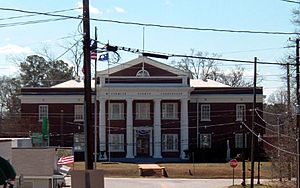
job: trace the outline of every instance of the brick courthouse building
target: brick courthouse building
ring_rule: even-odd
[[[106,160],[110,158],[137,159],[135,158],[174,159],[188,159],[188,151],[196,151],[199,158],[208,159],[225,160],[227,156],[234,157],[241,152],[243,136],[243,127],[241,122],[244,121],[247,126],[251,127],[251,113],[253,98],[253,88],[247,87],[232,87],[210,80],[194,80],[185,72],[146,57],[139,57],[128,62],[97,73],[96,97],[97,101],[97,144],[99,151],[99,160]],[[83,82],[71,80],[48,88],[21,88],[21,107],[22,117],[28,119],[38,130],[41,126],[42,117],[48,117],[50,132],[50,145],[73,146],[75,152],[84,152],[83,135],[83,121],[84,117],[83,98]],[[262,88],[257,88],[257,108],[263,109],[263,99]],[[247,130],[246,147],[249,148],[251,135]],[[264,129],[258,130],[263,134]]]

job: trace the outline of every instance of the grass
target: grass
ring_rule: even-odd
[[[164,163],[158,165],[165,167],[169,178],[201,178],[205,179],[224,178],[232,178],[233,169],[230,167],[228,163],[198,163],[194,164],[190,163]],[[106,177],[140,177],[137,164],[129,163],[97,163],[97,169],[103,170]],[[267,178],[266,179],[272,178],[276,174],[270,173],[271,163],[267,162],[263,162],[261,168],[261,179]],[[242,178],[242,165],[240,162],[238,166],[235,170],[235,178]],[[73,169],[80,170],[84,169],[84,162],[76,162]],[[246,164],[246,171],[247,178],[250,178],[250,173],[249,169],[251,164]],[[257,164],[254,172],[257,174]]]
[[[232,169],[228,163],[194,163],[196,164],[188,163],[164,163],[159,165],[165,167],[169,178],[185,178],[208,179],[215,179],[219,178],[226,179],[232,179]],[[137,164],[129,163],[111,163],[106,162],[102,163],[97,163],[97,169],[104,170],[104,177],[112,177],[135,178],[139,178],[139,172]],[[272,169],[270,162],[263,162],[261,168],[261,179],[272,179],[278,176]],[[255,185],[254,188],[279,188],[284,187],[286,188],[291,187],[295,187],[294,182],[286,181],[281,182],[273,181],[268,183],[268,185]],[[235,170],[235,179],[242,179],[242,165],[240,162],[238,166]],[[76,170],[81,170],[85,169],[84,162],[77,162],[71,167]],[[246,163],[246,179],[250,178],[250,163]],[[242,188],[242,185],[236,185],[234,186],[230,186],[227,188]],[[255,179],[257,174],[257,164],[255,164]],[[250,185],[245,186],[250,188]]]

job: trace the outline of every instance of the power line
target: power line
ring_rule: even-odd
[[[36,16],[38,14],[31,14],[29,15],[15,16],[14,17],[0,18],[0,21],[4,20],[8,20],[21,18],[30,17]],[[48,13],[57,13],[70,11],[75,10],[82,9],[80,8],[73,8],[71,9],[67,9],[55,11],[49,12],[45,12]]]
[[[260,139],[259,137],[256,133],[243,122],[242,122],[245,127],[255,136],[263,141],[263,142],[272,147],[280,151],[290,154],[298,156],[300,155],[298,154],[297,153],[286,150],[272,144],[264,139],[260,137]]]
[[[57,21],[66,20],[70,18],[58,18],[56,19],[48,19],[38,20],[30,21],[20,22],[8,23],[4,24],[0,24],[0,28],[3,28],[17,26],[21,26],[22,24],[22,26],[31,24],[35,24],[44,23]]]
[[[296,1],[288,0],[282,0],[280,1],[291,3],[300,4],[300,2]]]
[[[131,22],[125,21],[121,21],[106,19],[99,19],[91,18],[91,20],[96,21],[105,22],[122,24],[131,25],[136,25],[146,27],[155,27],[173,29],[191,30],[200,31],[205,31],[220,32],[237,33],[256,34],[261,34],[280,35],[299,35],[300,33],[295,32],[291,32],[271,31],[263,31],[243,30],[238,30],[226,29],[206,28],[191,27],[185,26],[164,25],[158,24],[147,23]]]
[[[204,31],[220,32],[235,33],[255,34],[259,34],[280,35],[299,35],[300,33],[298,32],[292,32],[272,31],[263,31],[243,30],[222,29],[212,28],[204,28],[185,26],[165,25],[160,24],[146,23],[137,22],[123,21],[107,19],[104,19],[90,18],[90,20],[102,22],[114,23],[118,24],[133,25],[147,27],[156,27],[160,28],[177,29],[185,30]],[[65,15],[48,13],[44,12],[29,11],[25,10],[10,8],[0,8],[0,10],[11,11],[26,13],[43,15],[50,16],[60,17],[72,19],[81,19],[80,17],[70,16]]]

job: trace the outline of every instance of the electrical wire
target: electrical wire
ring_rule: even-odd
[[[31,14],[29,15],[15,16],[14,17],[0,18],[0,21],[5,20],[17,19],[21,18],[30,17],[36,16],[38,14]],[[46,12],[47,13],[58,13],[70,11],[81,9],[82,8],[70,8],[72,9],[56,10],[58,11]]]
[[[261,117],[261,115],[257,112],[256,108],[255,111],[258,117],[266,124],[273,127],[279,127],[285,125],[285,123],[280,124],[276,125],[271,124],[269,123]]]
[[[204,31],[221,32],[236,33],[257,34],[281,35],[299,35],[300,33],[296,32],[291,32],[271,31],[262,31],[242,30],[223,29],[209,28],[205,28],[191,27],[185,26],[165,25],[149,23],[132,22],[126,21],[122,21],[107,19],[102,19],[90,18],[90,20],[95,21],[112,23],[130,25],[134,25],[146,27],[156,27],[160,28],[177,29],[185,30]],[[9,8],[5,8],[1,7],[0,10],[11,11],[26,13],[43,15],[59,17],[67,18],[72,19],[82,19],[79,17],[62,15],[60,14],[55,14],[43,12],[30,11],[19,9]]]
[[[290,154],[298,156],[300,156],[300,155],[294,152],[289,151],[281,148],[272,144],[264,139],[260,137],[251,129],[244,123],[242,124],[255,136],[268,145],[280,151]]]
[[[36,20],[32,21],[16,22],[12,23],[0,24],[0,28],[12,27],[15,26],[21,26],[35,24],[45,23],[49,22],[60,21],[70,19],[68,18],[58,18],[56,19],[50,19]]]
[[[77,41],[70,47],[64,52],[56,58],[55,59],[54,61],[56,61],[63,56],[75,46],[82,40],[80,39]]]
[[[255,126],[256,125],[264,129],[266,129],[271,132],[273,133],[277,133],[275,134],[288,138],[295,140],[296,143],[297,139],[297,138],[287,135],[280,133],[277,132],[279,131],[275,131],[266,127],[255,122]]]
[[[296,1],[288,0],[279,0],[281,1],[291,3],[300,4],[300,2]]]

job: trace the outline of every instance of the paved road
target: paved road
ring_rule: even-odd
[[[164,179],[142,178],[126,178],[114,179],[108,178],[106,179],[105,180],[105,188],[113,188],[117,187],[128,188],[201,188],[224,188],[229,186],[232,185],[232,180],[226,179],[213,179],[215,180],[209,179]]]
[[[117,187],[126,188],[225,188],[231,185],[232,185],[232,179],[177,179],[157,178],[105,178],[105,188],[119,188]],[[234,184],[240,184],[242,180],[236,179]],[[67,178],[67,184],[70,185],[70,178]]]

